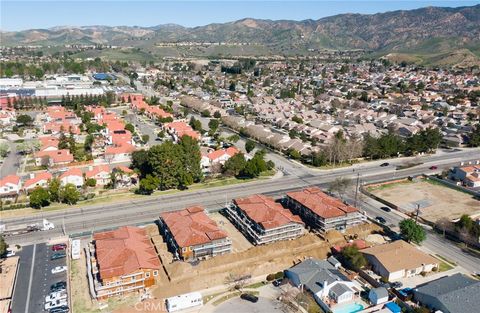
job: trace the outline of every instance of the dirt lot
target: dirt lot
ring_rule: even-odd
[[[220,228],[227,232],[228,236],[232,241],[232,252],[241,252],[247,250],[253,246],[235,226],[225,217],[219,213],[212,213],[208,216],[215,221]]]
[[[420,216],[424,219],[435,223],[440,217],[446,217],[452,220],[458,218],[463,214],[474,215],[480,214],[480,201],[476,200],[470,195],[436,183],[423,180],[418,182],[400,183],[385,185],[369,189],[371,193],[392,203],[398,206],[403,210],[411,212],[415,211],[416,203],[420,204]]]

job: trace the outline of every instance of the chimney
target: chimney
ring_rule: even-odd
[[[35,173],[30,173],[29,175],[30,179],[33,179],[35,175],[33,174]]]

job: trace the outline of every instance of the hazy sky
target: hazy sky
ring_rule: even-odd
[[[428,6],[444,6],[453,7],[474,5],[480,3],[480,1],[423,1],[381,0],[367,1],[353,0],[347,1],[335,0],[325,1],[321,0],[299,1],[227,1],[164,1],[158,0],[142,1],[108,0],[86,1],[71,0],[55,1],[46,1],[0,0],[0,30],[21,30],[35,28],[47,28],[55,26],[109,25],[113,26],[126,25],[151,26],[168,23],[174,23],[186,26],[197,26],[211,23],[233,21],[247,17],[269,19],[291,19],[295,20],[312,19],[343,13],[375,13],[403,9],[411,9]]]

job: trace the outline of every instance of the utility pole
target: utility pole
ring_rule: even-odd
[[[356,187],[355,194],[354,207],[357,207],[358,192],[359,188],[360,174],[361,173],[357,173]]]
[[[417,204],[417,208],[416,212],[415,223],[418,224],[418,217],[420,210],[420,204]]]

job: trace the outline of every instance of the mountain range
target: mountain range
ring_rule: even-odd
[[[151,53],[161,50],[164,43],[181,42],[206,42],[247,43],[258,48],[252,50],[245,48],[229,51],[235,53],[242,50],[252,54],[302,54],[308,51],[324,49],[342,50],[349,49],[364,49],[378,54],[399,57],[403,55],[427,56],[439,56],[443,54],[447,57],[461,59],[465,57],[478,61],[480,54],[480,5],[452,8],[440,7],[429,7],[412,10],[404,10],[373,14],[344,14],[313,20],[294,21],[288,20],[265,20],[248,18],[232,22],[211,24],[203,26],[189,28],[173,24],[158,25],[153,27],[123,26],[112,27],[108,26],[56,27],[48,29],[36,29],[14,32],[1,32],[2,46],[28,45],[100,44],[140,48]],[[182,53],[195,54],[195,49],[189,53],[185,48]]]

